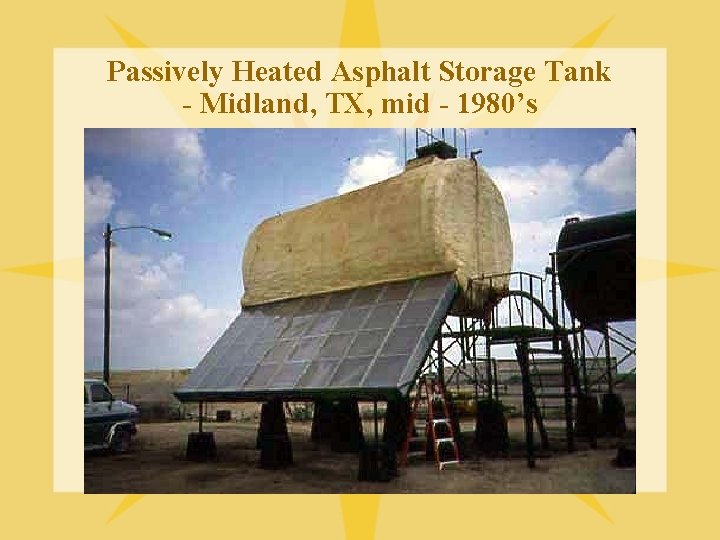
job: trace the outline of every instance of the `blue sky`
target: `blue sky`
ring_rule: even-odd
[[[402,130],[352,129],[211,129],[86,129],[85,137],[85,369],[102,368],[102,228],[106,220],[117,225],[151,225],[172,231],[173,239],[168,243],[145,231],[124,231],[114,234],[113,264],[112,363],[115,369],[193,367],[238,311],[242,287],[240,268],[245,241],[255,225],[264,218],[384,179],[401,171],[403,159]],[[565,218],[576,215],[588,217],[635,208],[635,137],[629,129],[469,129],[469,147],[483,149],[479,160],[499,186],[508,208],[515,251],[515,268],[541,273]],[[408,156],[412,155],[415,142],[414,130],[407,130]]]

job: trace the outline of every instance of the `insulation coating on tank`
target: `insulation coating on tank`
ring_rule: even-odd
[[[577,221],[568,221],[559,234],[557,245],[557,270],[562,293],[570,313],[582,323],[591,326],[635,319],[636,307],[636,214],[634,210],[627,212]]]
[[[244,307],[287,299],[450,272],[455,272],[461,290],[452,310],[454,314],[471,313],[494,291],[474,291],[472,300],[467,292],[468,278],[485,274],[509,272],[512,264],[512,246],[507,214],[501,194],[484,170],[469,159],[440,159],[431,157],[418,160],[399,175],[379,183],[265,220],[257,226],[248,240],[243,257]],[[494,289],[506,287],[506,283],[496,281]]]

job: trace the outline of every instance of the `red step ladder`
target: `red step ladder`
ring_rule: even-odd
[[[422,376],[419,382],[408,422],[406,437],[402,447],[400,466],[407,466],[409,456],[426,456],[428,452],[427,444],[429,439],[433,447],[432,451],[440,471],[447,465],[460,463],[459,452],[451,420],[449,414],[444,390],[438,381],[428,376]],[[425,437],[414,437],[416,419],[421,408],[426,408]],[[417,451],[409,451],[412,442],[424,441],[423,450]],[[451,455],[454,459],[446,460],[447,450],[451,450]]]

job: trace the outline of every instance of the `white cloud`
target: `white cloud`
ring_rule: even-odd
[[[168,205],[157,203],[152,203],[148,211],[151,216],[158,216],[169,209]]]
[[[338,189],[338,194],[350,192],[386,179],[402,172],[402,168],[398,161],[398,156],[391,152],[383,150],[373,153],[355,157],[350,160],[344,177],[342,183]]]
[[[172,252],[168,256],[161,259],[160,264],[162,268],[166,271],[168,275],[173,276],[178,276],[184,272],[184,258],[182,255]]]
[[[119,368],[195,366],[213,342],[226,327],[234,314],[233,310],[211,308],[205,305],[194,295],[180,290],[184,271],[184,258],[176,253],[153,257],[129,252],[119,246],[112,250],[111,345],[112,366]],[[103,349],[103,313],[104,255],[102,250],[97,250],[85,262],[85,364],[88,369],[100,369]]]
[[[202,131],[197,129],[87,129],[85,135],[85,147],[87,153],[119,157],[129,160],[163,163],[168,169],[169,177],[174,185],[176,198],[186,201],[198,192],[206,182],[209,169],[209,165],[202,139]]]
[[[582,219],[588,217],[580,212],[576,212],[548,218],[523,222],[511,222],[510,227],[514,250],[514,269],[544,275],[544,269],[550,264],[549,254],[555,251],[559,233],[568,217],[578,217]]]
[[[198,298],[190,294],[187,294],[166,299],[162,304],[160,309],[154,314],[150,322],[153,324],[177,324],[190,323],[194,324],[200,321],[211,319],[217,315],[218,310],[209,309],[202,305]]]
[[[173,253],[159,260],[154,260],[147,256],[135,254],[127,251],[120,245],[116,245],[111,251],[112,285],[112,297],[113,309],[131,308],[147,297],[161,297],[173,290],[175,282],[183,271],[183,256]],[[86,307],[102,307],[104,278],[104,249],[99,249],[87,259],[85,266]],[[118,240],[113,236],[114,243]]]
[[[84,181],[85,230],[90,229],[107,220],[112,207],[115,202],[114,191],[110,182],[105,180],[100,176],[95,176]]]
[[[114,222],[116,225],[123,226],[134,225],[138,223],[138,219],[135,213],[129,210],[123,209],[117,209],[114,214]]]
[[[180,198],[184,199],[196,193],[206,183],[208,166],[205,151],[200,138],[200,132],[196,130],[172,130],[170,134],[172,150],[168,156],[169,161],[174,174],[174,179],[180,189],[177,194]]]
[[[487,171],[502,193],[511,221],[525,221],[542,219],[544,217],[555,216],[576,205],[578,198],[577,181],[580,171],[578,167],[561,164],[555,160],[551,160],[538,166],[521,165],[488,167]]]
[[[549,254],[555,250],[559,233],[566,219],[574,216],[587,217],[576,209],[580,201],[579,187],[581,167],[563,164],[554,159],[537,166],[518,165],[491,167],[487,168],[488,173],[495,182],[503,195],[509,215],[514,254],[513,269],[542,275],[549,262]]]
[[[603,160],[590,166],[583,172],[581,167],[562,164],[555,159],[538,166],[517,165],[493,167],[487,169],[503,195],[510,219],[515,258],[514,269],[540,273],[547,265],[549,253],[555,250],[558,235],[567,217],[575,216],[585,218],[590,216],[577,210],[581,203],[580,190],[585,186],[590,185],[616,196],[635,196],[635,135],[628,131],[621,145],[611,150]]]
[[[233,174],[228,172],[224,171],[218,176],[218,183],[221,188],[225,191],[229,190],[235,182],[236,178]]]
[[[625,134],[621,145],[612,149],[603,160],[587,168],[582,178],[588,185],[605,191],[612,195],[620,197],[630,195],[634,195],[636,183],[636,138],[634,133],[631,131]]]

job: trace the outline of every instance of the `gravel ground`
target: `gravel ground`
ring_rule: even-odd
[[[387,483],[357,482],[358,455],[334,453],[326,446],[309,441],[309,422],[293,422],[289,423],[295,464],[291,467],[277,472],[258,468],[259,451],[255,449],[256,423],[206,424],[206,430],[215,432],[218,455],[216,461],[205,463],[188,462],[184,457],[187,433],[197,430],[197,423],[141,424],[130,453],[120,455],[101,453],[87,454],[85,458],[85,493],[633,493],[635,489],[635,469],[616,469],[611,462],[616,453],[617,440],[600,440],[599,449],[591,450],[586,443],[580,442],[574,454],[564,453],[562,441],[553,441],[553,451],[539,453],[535,470],[527,469],[524,453],[522,423],[521,419],[511,419],[510,424],[512,447],[510,458],[490,458],[468,455],[461,464],[438,471],[433,462],[417,461],[402,469],[398,477]],[[366,425],[367,433],[372,433],[370,425]],[[628,440],[634,443],[634,431]]]

